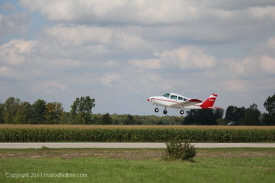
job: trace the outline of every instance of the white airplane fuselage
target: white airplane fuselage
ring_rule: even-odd
[[[168,113],[167,112],[167,108],[181,109],[180,114],[182,114],[184,113],[183,109],[211,109],[215,108],[213,105],[217,97],[217,95],[215,94],[213,94],[207,99],[203,102],[203,101],[196,99],[191,99],[181,95],[173,93],[166,93],[162,96],[153,96],[146,100],[150,102],[151,102],[158,107],[158,106],[162,106],[166,109],[164,109],[164,114]],[[156,107],[155,112],[158,112],[158,108],[157,109]]]

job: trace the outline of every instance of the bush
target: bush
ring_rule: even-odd
[[[168,160],[175,159],[187,160],[192,158],[195,157],[196,153],[196,148],[190,143],[186,141],[184,143],[180,140],[174,140],[176,141],[171,141],[167,143],[165,143],[167,147],[165,150],[166,150],[166,159],[170,159]]]

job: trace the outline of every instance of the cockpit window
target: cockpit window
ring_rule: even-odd
[[[171,95],[171,97],[169,98],[173,99],[177,99],[177,96],[175,95]]]
[[[183,98],[182,97],[178,97],[178,100],[183,100]]]
[[[170,97],[170,93],[167,93],[163,94],[163,96],[169,98]]]

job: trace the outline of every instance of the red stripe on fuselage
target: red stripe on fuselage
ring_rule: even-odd
[[[180,102],[168,100],[160,99],[154,99],[152,100],[157,100],[169,102],[174,103],[178,103]]]

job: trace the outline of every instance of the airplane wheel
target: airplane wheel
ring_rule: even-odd
[[[181,109],[180,114],[184,114],[184,111],[182,110]]]
[[[155,108],[155,111],[156,113],[160,111],[159,110],[158,108]]]
[[[163,113],[166,114],[167,114],[167,110],[164,110]]]

